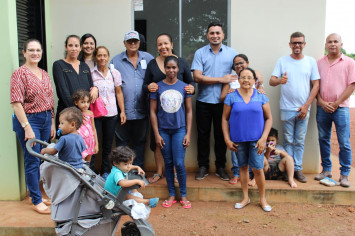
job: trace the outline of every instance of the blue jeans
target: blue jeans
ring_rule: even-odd
[[[231,170],[233,174],[233,177],[238,177],[238,178],[240,177],[239,170],[239,165],[237,155],[234,151],[231,151],[231,156],[232,166]],[[250,166],[249,167],[249,176],[252,180],[254,177],[254,175]]]
[[[247,142],[235,142],[238,146],[238,152],[236,153],[239,165],[239,167],[243,167],[249,165],[249,168],[252,168],[258,170],[263,169],[263,167],[264,155],[262,154],[259,155],[257,152],[257,148],[255,148],[257,141],[249,141]]]
[[[136,157],[133,162],[134,165],[137,165],[143,168],[144,160],[144,152],[146,140],[146,136],[148,127],[148,117],[143,119],[131,120],[127,120],[125,124],[123,125],[118,124],[116,131],[116,146],[130,146],[131,145],[136,154]]]
[[[282,129],[284,137],[284,147],[286,151],[289,155],[293,157],[294,161],[294,167],[295,171],[302,170],[302,165],[305,139],[307,131],[309,116],[310,112],[308,110],[307,116],[302,120],[297,118],[298,113],[300,112],[294,111],[280,110],[282,125]]]
[[[164,147],[161,150],[164,159],[165,167],[165,174],[169,192],[169,196],[175,196],[174,175],[174,165],[176,169],[177,177],[179,184],[180,194],[181,198],[186,196],[186,180],[185,157],[185,149],[183,145],[183,140],[186,133],[186,127],[182,127],[177,129],[159,129],[159,134],[163,139],[165,143]]]
[[[99,143],[99,147],[102,146],[102,155],[101,170],[98,172],[102,174],[106,173],[110,173],[111,167],[110,169],[109,154],[111,153],[113,138],[114,138],[115,130],[117,124],[118,116],[116,115],[117,116],[107,117],[94,118],[96,131],[97,132],[98,140],[100,140],[101,134],[102,131],[102,144]],[[95,159],[96,155],[93,155],[91,160],[90,163],[90,168],[95,171]]]
[[[41,161],[40,159],[29,154],[26,148],[26,142],[24,141],[25,135],[24,129],[19,122],[16,116],[13,116],[13,131],[15,131],[24,153],[25,176],[27,187],[33,204],[36,205],[42,202],[42,197],[39,186],[40,174],[40,165]],[[35,135],[36,139],[48,142],[50,137],[51,125],[51,111],[45,111],[45,112],[26,114],[29,123]],[[42,147],[38,142],[33,148],[34,152],[40,153]]]
[[[333,113],[328,113],[323,110],[321,106],[317,106],[317,113],[316,117],[318,129],[319,142],[321,155],[322,165],[324,171],[331,171],[332,167],[331,156],[331,145],[330,143],[332,127],[332,122],[334,122],[335,126],[340,149],[339,154],[339,160],[341,167],[341,175],[346,175],[347,177],[350,173],[352,161],[352,155],[350,141],[350,122],[349,107],[340,107]]]

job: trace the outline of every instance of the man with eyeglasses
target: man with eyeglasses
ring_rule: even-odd
[[[123,43],[126,49],[125,51],[113,57],[110,63],[121,73],[122,81],[122,91],[124,96],[125,110],[127,120],[125,124],[123,125],[118,124],[116,131],[116,146],[128,146],[132,143],[132,148],[136,154],[133,164],[141,167],[142,169],[144,162],[144,151],[146,140],[146,135],[149,124],[147,102],[143,92],[143,82],[147,65],[154,57],[150,54],[143,51],[139,51],[140,42],[139,33],[136,31],[129,31],[125,34]]]
[[[233,59],[237,54],[235,50],[222,44],[225,35],[223,31],[222,24],[213,22],[208,25],[206,34],[209,44],[197,50],[195,53],[191,69],[193,72],[194,81],[198,83],[198,92],[196,104],[196,119],[198,136],[197,140],[198,150],[198,160],[199,170],[195,177],[196,180],[202,180],[208,175],[209,171],[210,138],[211,126],[213,121],[214,141],[214,150],[216,158],[215,162],[216,168],[216,175],[226,181],[231,180],[225,170],[226,156],[226,146],[221,126],[222,115],[223,111],[223,104],[220,100],[222,85],[237,80],[237,76],[231,74]]]
[[[304,33],[296,32],[291,34],[289,43],[292,53],[289,55],[279,58],[272,74],[269,84],[272,86],[276,86],[281,85],[280,104],[280,112],[282,124],[282,130],[284,138],[284,147],[288,154],[294,158],[295,167],[294,178],[300,182],[306,183],[307,179],[302,172],[302,168],[304,149],[304,144],[307,131],[308,121],[310,112],[311,104],[318,92],[319,88],[319,80],[320,78],[316,61],[314,58],[304,55],[302,52],[306,45]]]
[[[327,177],[332,178],[331,146],[330,142],[332,129],[332,123],[334,122],[336,130],[339,146],[340,177],[339,182],[342,187],[350,187],[348,176],[350,175],[352,160],[352,154],[350,142],[350,116],[349,111],[350,97],[355,88],[355,63],[353,59],[348,57],[341,52],[341,49],[343,44],[340,35],[333,33],[326,38],[325,48],[327,49],[328,54],[317,61],[319,71],[321,76],[320,89],[317,98],[317,113],[316,117],[317,121],[319,141],[323,171],[314,178],[319,181]]]

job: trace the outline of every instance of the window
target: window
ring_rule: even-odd
[[[143,8],[134,12],[135,28],[137,31],[145,36],[147,48],[148,52],[155,56],[157,55],[156,42],[156,37],[161,33],[167,33],[171,35],[173,39],[175,54],[184,58],[191,64],[195,51],[208,43],[206,39],[206,29],[209,23],[213,21],[221,22],[224,26],[224,30],[226,35],[224,44],[228,42],[228,36],[227,31],[229,27],[228,18],[228,8],[229,0],[142,0]]]

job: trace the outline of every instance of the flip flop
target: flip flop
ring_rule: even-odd
[[[168,208],[170,207],[177,202],[176,200],[172,200],[168,201],[170,200],[165,200],[162,204],[163,207]]]
[[[162,175],[160,175],[157,173],[155,173],[152,177],[148,179],[149,184],[150,183],[154,183],[158,181],[162,178]]]
[[[189,201],[180,201],[180,203],[184,209],[188,209],[191,208],[191,202]]]
[[[237,184],[239,180],[239,177],[236,176],[232,178],[229,182],[231,184]]]

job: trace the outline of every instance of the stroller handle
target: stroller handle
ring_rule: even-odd
[[[33,156],[35,156],[41,159],[46,161],[51,162],[51,160],[50,158],[43,155],[34,151],[32,148],[32,144],[34,143],[38,143],[44,146],[48,146],[50,144],[46,142],[38,139],[31,139],[27,141],[26,146],[27,151]]]

